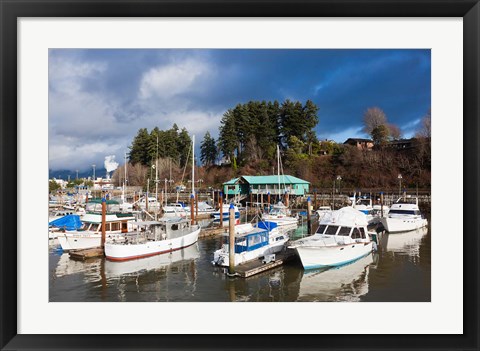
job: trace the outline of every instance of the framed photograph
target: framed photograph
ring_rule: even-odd
[[[1,163],[1,348],[7,350],[40,349],[375,349],[478,349],[478,231],[479,5],[477,1],[379,2],[354,1],[260,2],[153,1],[39,2],[2,2],[1,58]]]

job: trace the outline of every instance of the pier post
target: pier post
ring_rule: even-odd
[[[194,215],[195,215],[194,210],[194,196],[192,193],[190,196],[190,205],[191,221],[191,225],[193,225],[195,224]]]
[[[101,234],[101,245],[102,249],[104,249],[106,237],[106,199],[104,198],[102,198],[102,215]]]
[[[223,226],[223,194],[221,191],[219,194],[219,204],[220,222],[219,227],[222,228]]]
[[[380,192],[380,196],[381,212],[381,218],[383,218],[383,202],[384,204],[383,192]]]
[[[148,191],[147,190],[145,197],[146,207],[146,211],[147,213],[149,209],[148,206],[148,201],[149,203],[148,198]]]
[[[268,192],[267,195],[267,199],[268,207],[270,207],[270,192]]]
[[[289,205],[289,194],[287,190],[285,195],[286,201],[286,207],[290,206]]]
[[[195,193],[195,216],[196,222],[198,225],[198,195],[199,197],[198,192],[197,190]]]
[[[235,273],[234,247],[235,243],[235,212],[233,203],[231,203],[229,209],[229,275],[234,275]]]
[[[311,200],[310,195],[307,199],[307,232],[310,236],[311,232]]]
[[[318,209],[317,204],[317,191],[315,188],[314,195],[314,208],[317,209]]]

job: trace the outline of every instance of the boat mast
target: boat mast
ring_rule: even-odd
[[[195,189],[194,185],[195,181],[195,154],[194,149],[195,139],[195,135],[193,135],[192,138],[192,195],[195,196]],[[193,209],[190,210],[193,211]]]
[[[156,173],[155,177],[156,191],[156,203],[158,203],[158,134],[157,136],[156,153],[156,162],[155,167]]]
[[[127,168],[127,155],[125,151],[124,155],[125,163],[124,175],[124,179],[122,193],[122,201],[125,202],[125,190],[126,186]]]
[[[280,202],[280,153],[278,143],[277,146],[277,168],[278,188],[278,199]]]

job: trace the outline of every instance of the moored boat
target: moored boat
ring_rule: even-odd
[[[298,218],[292,216],[289,208],[285,206],[282,202],[278,202],[277,204],[273,205],[271,209],[268,214],[263,214],[261,219],[270,222],[274,222],[280,227],[287,229],[295,229],[298,224]]]
[[[165,253],[169,253],[192,245],[197,242],[200,231],[200,226],[196,225],[191,225],[189,220],[179,218],[168,218],[157,221],[134,222],[136,229],[120,238],[115,238],[105,243],[105,255],[108,260],[117,261],[122,261],[135,259],[152,256]]]
[[[59,232],[57,237],[60,245],[64,251],[84,249],[92,248],[101,246],[102,230],[102,212],[97,212],[99,208],[95,207],[95,212],[87,212],[81,219],[83,224],[81,228],[76,230],[66,230],[63,232]],[[131,213],[115,212],[111,212],[111,209],[115,209],[118,205],[118,202],[113,200],[106,200],[107,211],[105,219],[106,223],[105,231],[107,240],[120,237],[133,229],[132,224],[135,220],[135,216]]]
[[[280,252],[285,249],[285,245],[289,239],[287,233],[280,231],[276,223],[261,221],[254,225],[250,223],[239,225],[235,227],[234,262],[236,266],[253,260],[262,258],[266,255],[274,254]],[[229,251],[228,234],[226,234],[227,242],[218,250],[214,252],[213,264],[221,266],[229,266]]]
[[[228,219],[229,215],[229,212],[230,204],[222,204],[222,209],[220,209],[217,211],[213,212],[213,217],[216,219],[220,219],[220,214],[222,211],[223,215],[223,220]],[[234,206],[235,219],[236,218],[240,218],[240,212],[237,206]]]
[[[418,198],[414,197],[401,197],[397,202],[392,205],[388,212],[388,214],[385,218],[381,218],[381,222],[386,230],[390,233],[403,232],[410,231],[425,227],[428,225],[428,221],[422,215],[418,206]]]
[[[321,221],[316,233],[313,235],[293,242],[289,247],[295,249],[305,269],[338,266],[354,261],[366,255],[372,251],[372,242],[368,233],[367,228],[368,222],[365,214],[351,207],[345,207],[325,215]]]

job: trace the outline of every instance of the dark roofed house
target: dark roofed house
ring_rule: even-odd
[[[388,143],[387,146],[394,149],[400,150],[404,150],[413,148],[416,140],[416,138],[411,138],[409,139],[405,139],[395,140]]]
[[[355,138],[349,138],[343,143],[346,145],[350,145],[362,150],[370,150],[373,148],[374,144],[372,140],[371,139]]]

